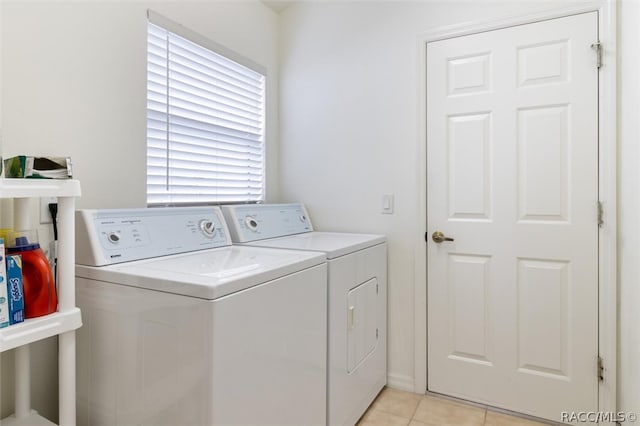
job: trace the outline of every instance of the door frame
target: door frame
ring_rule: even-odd
[[[617,146],[616,133],[617,111],[616,71],[617,51],[616,0],[597,0],[575,6],[551,10],[531,15],[519,16],[492,21],[475,22],[438,28],[417,36],[418,146],[419,193],[417,197],[420,206],[417,229],[429,230],[427,219],[427,209],[426,112],[427,97],[425,77],[427,70],[426,45],[430,42],[589,12],[598,11],[599,40],[603,48],[603,63],[598,76],[598,120],[599,136],[598,189],[599,199],[603,207],[603,223],[598,232],[598,294],[598,350],[604,366],[604,380],[599,382],[598,409],[604,412],[617,412],[617,208]],[[427,247],[421,234],[415,244],[414,321],[414,376],[413,391],[422,394],[426,393],[428,380],[427,359]],[[594,374],[596,374],[596,360],[594,360]],[[597,207],[593,206],[595,216]]]

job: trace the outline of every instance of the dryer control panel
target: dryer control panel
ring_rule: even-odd
[[[220,207],[169,207],[163,208],[97,210],[77,210],[76,215],[76,264],[99,266],[225,246],[231,245],[231,241]]]
[[[267,204],[222,206],[222,210],[230,231],[233,242],[238,243],[246,243],[265,239],[286,236],[314,231],[306,209],[300,202],[290,204]]]

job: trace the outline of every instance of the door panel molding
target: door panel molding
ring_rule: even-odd
[[[616,131],[617,109],[616,74],[616,17],[617,9],[615,0],[601,0],[565,8],[551,10],[529,15],[491,21],[441,27],[418,35],[416,45],[418,62],[417,87],[419,96],[418,113],[418,163],[420,180],[418,197],[420,208],[417,229],[429,230],[427,221],[426,110],[427,99],[426,90],[426,46],[429,42],[499,29],[594,11],[598,11],[599,40],[604,48],[603,63],[598,75],[599,91],[599,148],[598,183],[599,199],[605,210],[605,220],[599,230],[599,325],[599,351],[605,365],[605,378],[599,384],[599,410],[615,412],[617,408],[617,230],[617,153]],[[413,391],[424,394],[427,387],[427,248],[422,232],[417,234],[415,242],[414,318],[415,322],[414,375]],[[465,82],[462,75],[459,87],[453,88],[459,90],[481,90],[485,82]],[[462,68],[483,66],[481,58],[463,58],[455,64]],[[523,80],[523,84],[535,84],[540,82],[523,73],[530,80]],[[561,66],[555,76],[548,75],[547,79],[562,78]]]

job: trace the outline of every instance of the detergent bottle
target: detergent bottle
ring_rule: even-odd
[[[7,254],[18,254],[22,257],[23,273],[23,283],[24,305],[25,318],[32,318],[50,314],[57,311],[57,298],[54,277],[48,261],[38,242],[37,231],[21,231],[19,232],[10,233],[6,246]]]

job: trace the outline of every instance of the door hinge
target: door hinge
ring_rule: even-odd
[[[428,231],[425,231],[424,237],[425,241],[426,242],[428,243],[429,242],[429,238]]]
[[[378,339],[379,335],[379,331],[380,330],[376,329],[376,339]]]
[[[598,355],[597,362],[597,376],[599,381],[604,381],[604,367],[602,358],[599,356]]]
[[[599,227],[602,227],[603,223],[604,225],[604,220],[603,218],[604,214],[603,209],[603,205],[601,201],[598,201],[597,204],[597,222]]]
[[[595,50],[596,52],[597,63],[597,67],[598,69],[602,67],[602,59],[603,49],[602,45],[599,41],[592,44],[591,43],[591,48]]]
[[[379,284],[376,283],[376,294],[379,294]]]

